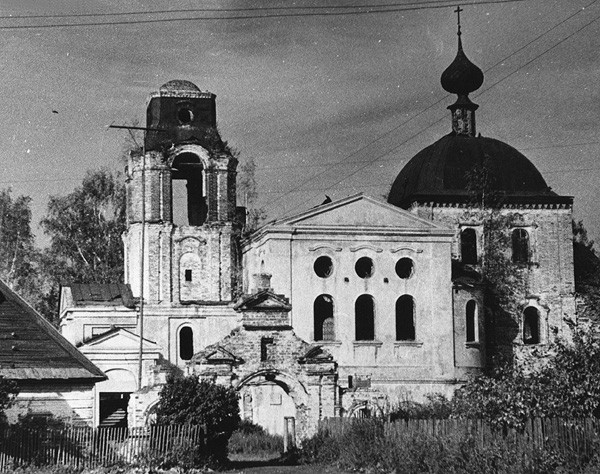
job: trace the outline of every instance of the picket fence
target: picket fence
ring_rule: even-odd
[[[176,452],[178,448],[205,445],[206,431],[204,427],[189,425],[158,425],[140,428],[105,428],[73,427],[61,429],[19,429],[9,427],[0,431],[0,472],[9,472],[20,466],[34,465],[41,466],[63,465],[79,468],[92,468],[120,463],[129,464],[157,459]]]
[[[522,429],[510,429],[493,426],[482,420],[460,419],[434,419],[386,421],[360,418],[325,418],[319,425],[319,430],[325,430],[335,436],[342,434],[356,423],[363,423],[362,430],[371,429],[387,438],[401,442],[407,438],[419,435],[431,435],[439,437],[453,436],[467,434],[482,447],[489,446],[499,442],[510,444],[516,448],[514,452],[520,452],[525,456],[536,449],[551,448],[554,452],[579,456],[589,456],[597,449],[600,438],[600,420],[593,418],[570,419],[554,418],[536,418],[528,420]]]

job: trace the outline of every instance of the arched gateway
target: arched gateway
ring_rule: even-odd
[[[212,379],[219,383],[234,387],[240,392],[240,411],[242,417],[262,426],[270,433],[283,434],[285,417],[294,417],[298,436],[302,437],[315,432],[319,419],[335,415],[337,371],[337,366],[332,357],[319,346],[311,345],[295,335],[291,328],[288,316],[290,307],[286,298],[275,294],[269,289],[264,289],[244,297],[236,305],[236,310],[242,312],[242,326],[235,329],[223,339],[195,355],[190,362],[191,371],[203,378]]]

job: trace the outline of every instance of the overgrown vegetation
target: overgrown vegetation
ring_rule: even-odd
[[[241,204],[246,210],[246,216],[243,228],[243,235],[247,236],[262,226],[266,218],[266,212],[264,208],[258,207],[257,203],[259,194],[258,193],[256,177],[256,164],[253,158],[249,156],[241,166],[239,170],[237,187],[238,191],[238,198]]]
[[[221,465],[226,462],[228,453],[227,448],[229,439],[240,423],[238,399],[238,393],[232,388],[202,380],[194,376],[186,377],[171,375],[160,391],[159,400],[155,410],[157,424],[195,424],[205,426],[207,433],[206,446],[194,447],[194,452],[192,464],[196,466],[211,465]]]
[[[122,281],[123,269],[123,250],[122,235],[126,228],[125,205],[125,186],[121,176],[106,169],[87,172],[80,187],[65,196],[50,196],[47,214],[40,223],[44,231],[50,238],[50,246],[42,251],[40,266],[49,288],[38,307],[46,318],[52,321],[56,318],[60,284],[75,282],[90,283],[113,283]]]
[[[574,258],[575,282],[575,288],[578,299],[578,318],[592,321],[596,323],[600,323],[600,259],[594,247],[594,241],[589,238],[582,221],[577,222],[573,221],[573,228]]]
[[[6,424],[6,419],[5,410],[11,406],[15,398],[18,393],[18,389],[16,384],[14,381],[5,379],[4,377],[0,376],[0,427]]]
[[[31,230],[31,198],[26,196],[13,197],[11,189],[0,191],[0,278],[12,289],[19,293],[28,301],[35,301],[39,296],[39,291],[41,284],[39,273],[39,252],[35,247],[33,234]]]
[[[343,469],[365,472],[376,472],[485,473],[490,472],[507,474],[565,472],[596,472],[600,465],[598,457],[591,455],[582,456],[580,452],[561,449],[549,442],[543,445],[525,441],[522,437],[503,436],[501,432],[483,439],[475,431],[459,430],[443,434],[433,434],[423,431],[386,430],[382,419],[359,420],[337,432],[323,430],[309,440],[304,441],[301,456],[303,462],[337,466]]]
[[[237,430],[233,432],[229,442],[229,453],[233,455],[242,455],[246,457],[267,458],[277,457],[283,452],[283,440],[282,436],[267,433],[264,428],[244,419],[240,424]]]

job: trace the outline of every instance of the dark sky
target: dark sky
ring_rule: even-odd
[[[241,160],[255,160],[260,204],[273,217],[298,211],[322,202],[326,194],[336,199],[361,191],[376,197],[385,196],[396,174],[415,153],[450,131],[450,117],[446,107],[454,101],[441,87],[438,78],[457,53],[455,6],[370,14],[172,21],[121,25],[12,29],[8,26],[279,14],[283,10],[266,10],[56,18],[14,18],[23,15],[64,15],[204,8],[222,9],[390,4],[440,7],[440,1],[299,0],[294,2],[246,0],[181,1],[85,0],[4,0],[0,14],[1,61],[4,77],[0,84],[3,112],[0,116],[2,168],[1,186],[32,197],[35,222],[43,215],[49,194],[65,194],[79,184],[86,170],[103,166],[121,169],[119,158],[125,133],[106,129],[110,123],[144,122],[147,95],[171,79],[186,79],[216,94],[219,127],[224,138],[241,153]],[[478,132],[505,141],[520,150],[537,166],[556,193],[575,196],[575,216],[583,220],[595,238],[600,236],[599,190],[600,120],[600,0],[526,0],[519,2],[462,6],[463,43],[467,56],[485,72],[484,86],[470,97],[481,106],[477,114]],[[298,13],[344,12],[333,8],[329,10],[287,10]]]

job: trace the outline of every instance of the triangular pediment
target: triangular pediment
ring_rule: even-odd
[[[313,346],[298,360],[302,363],[318,363],[331,362],[333,361],[333,357],[330,353],[320,346]]]
[[[265,310],[272,311],[276,310],[278,311],[289,312],[291,309],[288,299],[281,295],[276,294],[269,290],[264,290],[255,294],[243,296],[234,307],[237,311],[258,311]]]
[[[237,363],[242,360],[234,355],[234,354],[219,346],[210,352],[207,352],[204,356],[204,364],[228,364],[232,365]]]
[[[117,351],[126,352],[139,351],[140,341],[139,336],[123,328],[114,328],[89,340],[84,342],[79,348],[82,352],[97,351]],[[154,342],[144,338],[142,347],[144,352],[156,352],[159,346]]]
[[[427,231],[449,231],[449,230],[430,221],[420,218],[412,213],[377,199],[361,194],[357,194],[350,197],[319,206],[303,213],[284,219],[273,225],[280,226],[333,228],[376,229],[384,228],[402,230]]]

